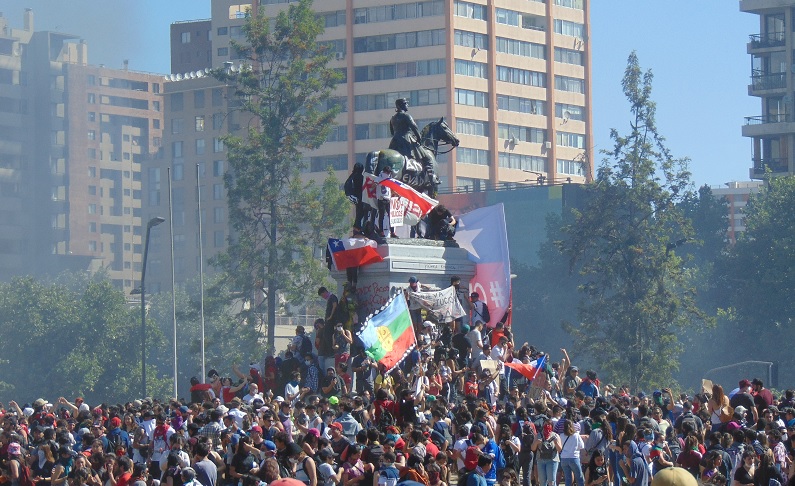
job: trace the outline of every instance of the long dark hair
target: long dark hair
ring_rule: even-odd
[[[595,449],[592,454],[590,460],[588,464],[588,470],[593,474],[596,470],[597,466],[595,460],[599,457],[603,457],[601,458],[607,459],[602,451],[598,449]],[[607,467],[606,461],[603,467]],[[594,477],[591,477],[590,480],[593,481]]]

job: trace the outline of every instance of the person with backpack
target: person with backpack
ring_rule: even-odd
[[[486,477],[493,467],[493,460],[491,456],[483,454],[479,456],[477,460],[477,465],[474,470],[466,473],[463,481],[459,477],[459,486],[486,486],[487,482]]]
[[[8,446],[7,450],[8,460],[7,464],[8,472],[7,477],[9,481],[8,486],[34,486],[31,476],[31,472],[24,459],[21,446],[18,442],[11,442]]]
[[[133,447],[128,433],[121,428],[122,422],[119,417],[114,417],[110,419],[110,431],[106,434],[101,439],[105,453],[112,453],[118,456],[123,455],[128,455]]]
[[[470,321],[474,327],[476,322],[481,322],[484,326],[489,328],[490,316],[490,312],[487,304],[479,299],[479,294],[475,292],[470,293],[471,311],[471,316]]]
[[[560,461],[560,456],[559,454],[562,449],[562,443],[560,437],[553,430],[553,425],[551,419],[546,419],[543,424],[541,434],[537,435],[532,447],[533,452],[537,453],[538,473],[539,486],[556,486],[556,481],[557,471]]]

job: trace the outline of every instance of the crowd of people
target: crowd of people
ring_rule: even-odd
[[[390,370],[368,356],[356,340],[355,306],[322,287],[318,293],[326,302],[325,316],[316,322],[313,336],[300,326],[284,355],[249,364],[248,374],[234,365],[228,377],[212,369],[206,382],[192,378],[189,400],[140,399],[121,404],[92,404],[60,397],[52,404],[41,398],[29,404],[0,406],[2,481],[10,486],[247,486],[302,484],[309,486],[495,486],[574,486],[648,486],[660,470],[681,467],[703,484],[742,486],[795,485],[795,391],[775,398],[760,379],[740,381],[737,389],[727,393],[718,385],[693,397],[664,388],[648,395],[602,382],[592,369],[582,375],[563,348],[554,358],[527,344],[515,343],[506,315],[491,328],[478,295],[456,287],[470,314],[456,321],[438,324],[422,311],[411,312],[418,344],[400,365]],[[511,363],[544,363],[532,380],[504,364]],[[421,289],[421,282],[412,277],[408,286]]]

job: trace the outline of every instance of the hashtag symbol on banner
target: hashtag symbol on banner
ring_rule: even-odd
[[[490,292],[490,299],[493,304],[497,307],[504,307],[504,297],[503,290],[502,286],[495,281],[491,281],[489,284]]]

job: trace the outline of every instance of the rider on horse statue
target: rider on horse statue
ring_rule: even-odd
[[[396,113],[392,117],[390,121],[390,131],[392,139],[388,148],[395,150],[404,156],[422,162],[429,158],[421,144],[422,138],[418,127],[411,115],[408,112],[408,100],[404,98],[395,99]]]

